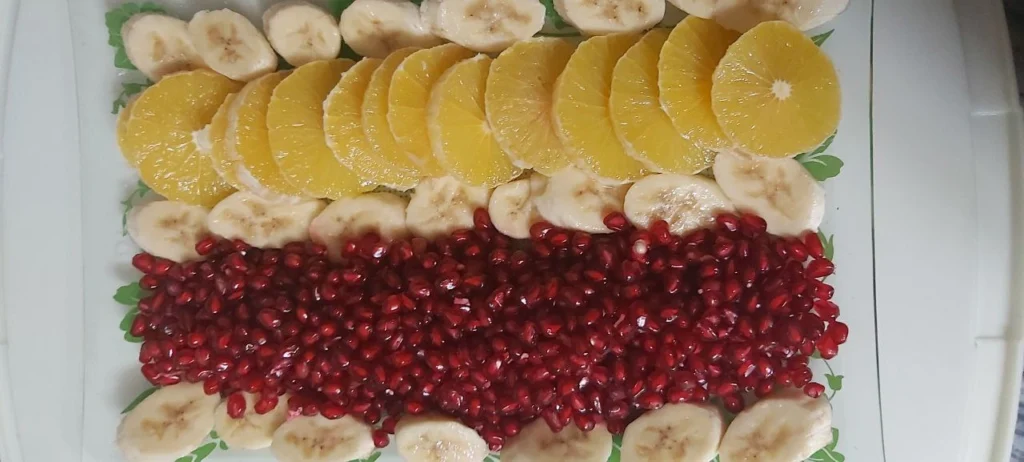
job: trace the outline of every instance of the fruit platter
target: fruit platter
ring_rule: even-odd
[[[829,52],[843,34],[866,26],[864,9],[841,0],[770,3],[699,1],[370,0],[311,2],[287,0],[254,4],[123,3],[105,6],[102,26],[113,108],[93,115],[108,149],[89,154],[116,168],[119,194],[104,259],[117,267],[101,269],[105,305],[90,306],[85,318],[110,321],[85,336],[104,353],[92,368],[123,383],[86,386],[86,450],[98,460],[199,462],[203,460],[354,461],[820,461],[875,460],[879,444],[872,311],[856,303],[871,270],[844,264],[833,223],[857,223],[860,198],[832,194],[848,170],[866,169],[869,155],[844,142],[847,106],[861,107],[863,86],[847,89],[845,72],[867,66]],[[845,194],[866,186],[854,174]]]

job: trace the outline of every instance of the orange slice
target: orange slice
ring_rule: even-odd
[[[323,127],[323,102],[340,79],[342,73],[353,65],[352,61],[344,59],[311,62],[297,68],[276,87],[270,101],[267,116],[267,127],[269,131],[269,140],[274,159],[289,182],[311,197],[338,199],[371,189],[371,185],[366,184],[354,173],[339,163],[326,143]]]
[[[517,43],[500,54],[492,63],[486,87],[485,104],[487,117],[496,138],[514,164],[522,168],[531,168],[549,177],[570,164],[569,155],[559,139],[551,119],[554,85],[573,53],[575,47],[566,40],[553,38],[534,38]]]
[[[365,136],[362,119],[362,107],[367,88],[375,71],[382,63],[381,59],[364,58],[343,74],[340,81],[331,92],[324,104],[325,110],[324,125],[327,143],[337,160],[368,182],[400,190],[412,189],[420,181],[416,170],[398,168],[395,158],[371,147]],[[401,162],[408,159],[396,159]]]
[[[652,29],[620,59],[614,70],[610,100],[611,115],[616,134],[628,154],[639,161],[650,170],[662,173],[694,174],[708,167],[714,157],[714,152],[700,147],[680,136],[662,108],[659,100],[658,79],[658,68],[659,52],[670,34],[668,29]]]
[[[305,195],[303,190],[291,183],[276,162],[271,149],[267,125],[269,105],[273,94],[278,85],[289,75],[290,71],[282,71],[263,76],[248,83],[239,94],[237,102],[230,115],[227,133],[227,155],[237,161],[235,171],[238,178],[245,185],[244,189],[266,199],[275,199],[284,196],[298,197]]]
[[[362,100],[361,114],[363,130],[371,149],[408,176],[420,177],[426,174],[423,170],[397,142],[392,132],[387,115],[388,109],[388,95],[392,76],[403,60],[417,50],[416,48],[404,48],[396,51],[383,60],[373,73]]]
[[[132,106],[122,140],[126,158],[136,160],[142,180],[157,193],[168,199],[204,206],[212,206],[232,192],[233,188],[218,175],[207,152],[203,152],[197,141],[227,96],[239,90],[242,84],[208,70],[195,70],[175,74],[165,77],[142,93]]]
[[[441,76],[433,88],[427,113],[427,126],[434,157],[451,176],[468,185],[480,187],[493,187],[510,181],[521,174],[521,170],[513,164],[494,138],[484,112],[484,94],[491,58],[481,54],[453,66]]]
[[[426,129],[427,119],[427,107],[432,87],[445,71],[458,62],[474,56],[474,52],[455,44],[447,44],[414,52],[402,61],[394,71],[387,94],[387,120],[392,133],[400,149],[410,156],[427,176],[443,176],[443,170],[433,157]]]
[[[725,134],[741,149],[749,153],[772,157],[787,157],[811,150],[836,131],[840,117],[841,96],[836,69],[827,55],[797,28],[784,21],[773,21],[760,24],[743,35],[728,50],[714,74],[711,98],[714,113]]]
[[[133,167],[138,167],[138,159],[129,156],[128,153],[130,152],[127,148],[125,143],[127,131],[127,126],[134,100],[132,100],[119,112],[116,122],[116,128],[117,142],[122,155],[129,164]]]
[[[244,190],[245,188],[236,175],[236,162],[228,156],[226,145],[226,134],[228,127],[230,114],[237,99],[237,94],[230,94],[219,107],[207,129],[207,134],[210,145],[210,156],[214,170],[229,184],[234,188]]]
[[[711,92],[712,76],[716,67],[728,48],[738,37],[737,33],[724,28],[713,21],[690,15],[673,29],[661,51],[658,67],[658,82],[661,104],[679,133],[703,148],[718,151],[730,145],[716,118],[711,106]]]
[[[628,155],[615,135],[610,115],[609,98],[614,67],[623,54],[639,39],[639,35],[623,33],[594,37],[582,42],[570,59],[555,85],[553,111],[556,131],[579,165],[604,182],[614,184],[626,183],[638,179],[646,172],[640,163]]]

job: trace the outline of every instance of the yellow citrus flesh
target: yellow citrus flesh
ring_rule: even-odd
[[[628,154],[640,161],[650,170],[663,173],[694,174],[708,167],[713,159],[715,152],[700,147],[684,138],[678,133],[660,104],[657,82],[659,53],[669,34],[668,29],[652,29],[620,59],[614,70],[610,100],[611,117],[614,124],[615,132]]]
[[[741,150],[754,154],[771,157],[787,157],[811,150],[836,131],[840,116],[840,90],[835,67],[825,53],[797,28],[783,21],[773,21],[760,24],[743,35],[729,49],[715,71],[711,93],[714,112],[725,133]]]
[[[333,152],[337,160],[361,177],[364,181],[400,190],[409,190],[419,182],[419,176],[415,170],[402,169],[395,165],[393,159],[372,148],[365,137],[362,120],[362,107],[366,90],[376,69],[382,64],[380,59],[364,58],[343,74],[339,82],[329,95],[324,104],[325,110],[324,127],[327,143]]]
[[[524,168],[531,168],[548,176],[570,164],[569,155],[557,135],[551,118],[554,86],[573,53],[574,46],[566,40],[554,38],[536,38],[518,42],[500,54],[492,63],[486,87],[485,97],[487,118],[499,143],[517,166]]]
[[[239,179],[247,185],[246,189],[255,194],[266,197],[272,197],[276,194],[288,196],[304,196],[304,191],[290,182],[276,162],[272,152],[267,125],[269,106],[276,87],[289,75],[289,70],[266,75],[248,83],[239,94],[239,100],[234,109],[227,134],[229,156],[234,156],[238,162],[236,170]]]
[[[340,79],[342,73],[354,64],[351,60],[339,59],[312,62],[297,68],[275,88],[270,102],[267,117],[270,145],[275,161],[288,181],[310,197],[338,199],[356,194],[373,188],[337,161],[326,142],[323,127],[323,101]]]
[[[236,175],[236,161],[228,156],[225,144],[230,112],[237,98],[237,94],[230,94],[219,107],[207,129],[210,143],[210,156],[214,170],[229,184],[240,191],[245,189]]]
[[[582,42],[570,59],[555,85],[553,111],[556,130],[561,140],[578,164],[603,181],[610,183],[626,183],[642,177],[646,171],[640,163],[628,155],[615,135],[610,116],[609,98],[614,67],[621,57],[640,37],[635,34],[614,34],[594,37]]]
[[[674,28],[662,48],[658,65],[658,83],[661,104],[679,133],[705,149],[720,150],[728,147],[730,143],[720,127],[712,109],[711,98],[712,77],[716,67],[728,48],[738,37],[738,33],[726,29],[711,20],[689,16]]]
[[[242,84],[208,70],[194,70],[175,74],[165,77],[149,88],[133,103],[128,121],[124,131],[123,143],[126,158],[136,159],[140,175],[143,181],[157,193],[168,199],[204,206],[212,206],[232,192],[233,188],[216,173],[208,153],[203,151],[197,143],[201,130],[208,125],[227,96],[239,90]]]
[[[493,187],[510,181],[521,174],[521,170],[513,165],[492,134],[484,110],[484,92],[491,59],[485,55],[478,55],[453,66],[439,79],[432,90],[427,115],[427,126],[434,156],[445,170],[453,177],[466,184],[481,187]]]
[[[458,62],[471,57],[476,53],[455,44],[447,44],[418,51],[411,54],[396,67],[390,82],[390,87],[384,90],[387,97],[387,121],[395,140],[402,151],[409,155],[427,176],[436,176],[443,175],[443,170],[433,157],[426,130],[427,118],[427,107],[432,87],[446,70]],[[373,94],[380,94],[379,90]]]
[[[420,177],[427,175],[422,166],[418,165],[414,160],[397,142],[392,132],[387,115],[389,102],[388,98],[390,83],[396,70],[405,59],[418,49],[412,48],[404,48],[394,52],[382,61],[372,75],[363,98],[361,110],[362,125],[366,139],[372,150],[400,170],[411,176]]]
[[[138,160],[128,155],[129,151],[125,142],[127,131],[127,125],[130,115],[131,109],[135,101],[130,102],[119,112],[116,123],[116,128],[117,142],[122,155],[129,164],[133,167],[138,167]]]

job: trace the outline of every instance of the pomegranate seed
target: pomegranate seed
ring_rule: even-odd
[[[809,255],[817,260],[825,257],[823,244],[818,234],[813,232],[808,232],[804,234],[802,239]]]
[[[603,220],[604,225],[613,231],[621,231],[625,230],[628,225],[628,221],[625,216],[625,215],[619,212],[613,212],[605,217]]]
[[[821,384],[812,382],[804,386],[803,390],[806,395],[812,398],[818,398],[825,391],[825,387]]]
[[[227,414],[231,417],[235,419],[241,418],[244,414],[246,409],[246,401],[244,397],[239,391],[228,396],[227,401]]]
[[[383,430],[379,429],[374,431],[372,436],[375,447],[380,448],[384,448],[389,444],[390,440],[388,433]]]
[[[811,261],[807,266],[805,273],[806,277],[818,279],[826,277],[834,273],[834,266],[831,261],[824,259],[817,259]]]

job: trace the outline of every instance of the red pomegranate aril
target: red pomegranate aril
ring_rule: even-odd
[[[812,398],[817,398],[823,394],[826,388],[821,384],[817,383],[809,383],[803,387],[803,390],[806,395]]]
[[[604,225],[613,231],[623,231],[628,227],[629,223],[625,215],[619,212],[614,212],[604,217],[603,221]]]
[[[820,279],[828,276],[834,273],[834,264],[830,261],[826,259],[816,259],[807,264],[805,275],[810,278]]]
[[[664,399],[662,395],[652,391],[644,391],[636,399],[636,403],[639,408],[647,410],[656,410],[661,408],[664,404]]]
[[[246,401],[243,395],[239,392],[236,392],[228,396],[226,410],[227,408],[227,414],[232,418],[237,419],[242,417],[246,410]]]
[[[831,323],[826,330],[825,335],[829,336],[837,345],[841,345],[847,341],[849,333],[849,328],[845,323],[836,321]]]
[[[825,258],[825,254],[823,244],[819,234],[812,232],[808,232],[803,235],[802,241],[806,248],[809,255],[814,258],[817,259]]]

